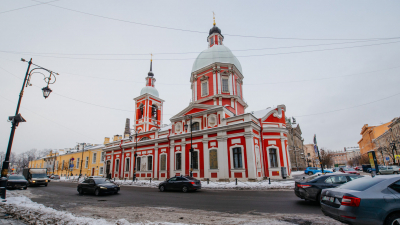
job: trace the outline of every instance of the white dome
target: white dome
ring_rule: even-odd
[[[242,70],[240,62],[238,60],[233,54],[230,49],[223,45],[215,45],[205,50],[199,54],[194,63],[192,68],[192,72],[196,71],[207,66],[217,62],[222,63],[227,63],[234,64],[238,70],[242,73]]]
[[[146,93],[150,94],[156,97],[159,97],[159,94],[156,88],[150,86],[147,86],[143,87],[140,93],[140,95],[142,95]]]

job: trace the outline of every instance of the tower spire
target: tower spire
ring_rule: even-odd
[[[213,25],[215,26],[216,25],[215,18],[215,13],[213,11]]]
[[[149,76],[153,77],[154,75],[152,71],[152,53],[151,56],[151,61],[150,66],[150,70],[148,74],[148,76]]]

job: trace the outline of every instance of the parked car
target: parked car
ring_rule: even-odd
[[[177,176],[169,179],[159,184],[159,190],[162,192],[169,190],[181,190],[182,192],[195,191],[201,189],[201,182],[198,180],[192,177],[186,176]]]
[[[20,175],[11,175],[9,176],[8,177],[7,184],[7,188],[11,188],[14,189],[19,188],[23,188],[25,190],[27,189],[28,185],[29,182],[26,180],[24,176]]]
[[[376,171],[376,169],[374,168],[368,168],[366,172],[369,173],[373,172],[371,171]]]
[[[339,169],[339,172],[345,173],[352,174],[360,175],[360,173],[355,170],[356,169],[343,167]]]
[[[307,167],[305,170],[305,174],[312,175],[316,173],[320,173],[322,172],[320,168],[314,167]],[[324,173],[332,173],[332,171],[327,169],[324,169]]]
[[[368,169],[372,167],[371,166],[370,164],[363,164],[362,167],[362,171],[364,172],[368,172]]]
[[[325,175],[314,175],[302,180],[295,181],[295,187],[294,191],[297,197],[307,200],[315,201],[319,201],[321,192],[323,189],[336,187],[351,181],[363,177],[359,175],[347,174],[327,174]]]
[[[364,177],[345,184],[337,188],[331,188],[323,190],[321,194],[321,209],[324,214],[325,215],[342,222],[350,224],[358,224],[362,225],[377,224],[391,225],[395,224],[399,224],[400,218],[400,206],[399,202],[400,194],[400,177],[396,175],[387,175],[389,176]]]
[[[400,167],[396,166],[380,166],[379,169],[379,174],[383,175],[394,174],[399,174],[400,170]]]
[[[97,196],[101,195],[102,194],[117,194],[120,190],[120,186],[113,183],[108,180],[109,179],[103,178],[96,178],[92,179],[87,179],[83,181],[84,182],[78,184],[77,189],[78,193],[82,195],[85,193],[93,193]]]
[[[361,166],[357,166],[352,168],[355,169],[357,171],[362,171],[362,167]]]
[[[57,180],[61,179],[60,178],[60,176],[58,175],[52,175],[51,174],[50,179]]]
[[[100,178],[104,178],[101,176],[90,176],[85,179],[91,179]]]

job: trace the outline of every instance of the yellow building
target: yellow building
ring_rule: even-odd
[[[365,154],[369,151],[373,150],[376,151],[376,146],[374,142],[372,141],[387,131],[391,122],[389,122],[378,126],[368,126],[368,124],[365,124],[362,128],[361,133],[362,137],[358,143],[360,148],[360,151],[361,155]]]
[[[104,172],[104,154],[101,149],[104,148],[104,145],[89,145],[85,147],[83,152],[81,145],[79,149],[76,148],[72,149],[64,149],[57,152],[50,152],[47,156],[43,158],[30,161],[29,166],[31,168],[47,168],[48,174],[56,174],[62,177],[71,176],[79,176],[81,168],[82,166],[82,176],[103,176]]]

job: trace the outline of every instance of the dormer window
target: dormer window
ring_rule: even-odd
[[[203,81],[201,84],[201,96],[203,97],[208,95],[208,81]]]
[[[229,93],[229,92],[228,77],[222,77],[222,92]]]

